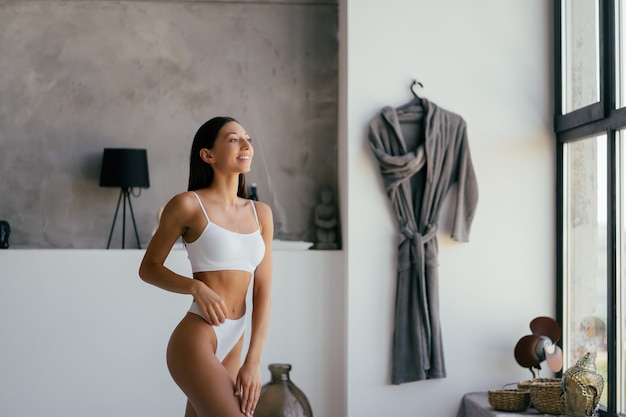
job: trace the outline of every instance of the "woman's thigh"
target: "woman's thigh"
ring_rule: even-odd
[[[223,365],[231,377],[233,382],[236,381],[236,378],[241,367],[241,355],[243,347],[244,338],[243,334],[239,340],[233,348],[227,355],[222,362]]]
[[[167,351],[167,364],[173,379],[185,394],[199,417],[210,417],[217,416],[224,417],[235,416],[240,417],[241,413],[238,398],[234,393],[234,383],[227,369],[219,362],[214,353],[216,343],[215,334],[211,326],[199,316],[192,314],[187,314],[175,329],[170,339]]]

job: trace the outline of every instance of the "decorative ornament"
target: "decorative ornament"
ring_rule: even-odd
[[[593,416],[597,409],[599,401],[603,391],[604,383],[603,377],[597,372],[595,362],[588,351],[584,356],[577,361],[575,365],[564,372],[562,377],[563,385],[562,401],[566,414],[572,417],[580,417]]]
[[[550,368],[553,372],[559,372],[562,368],[562,350],[556,343],[560,339],[561,331],[557,322],[553,318],[541,316],[534,319],[530,322],[531,335],[523,336],[517,343],[514,350],[514,356],[519,365],[526,368],[529,368],[534,378],[539,378],[541,368],[540,364],[545,360]]]
[[[254,417],[314,417],[308,400],[305,394],[290,380],[289,373],[291,369],[291,364],[277,364],[269,364],[269,369],[271,373],[271,381],[263,386],[257,406],[254,413]]]

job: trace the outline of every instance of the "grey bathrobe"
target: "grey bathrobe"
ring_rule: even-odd
[[[440,322],[438,291],[438,248],[436,232],[441,205],[452,185],[457,185],[454,203],[454,216],[451,237],[459,241],[468,241],[470,229],[478,199],[478,187],[469,151],[465,121],[458,115],[441,108],[423,98],[421,104],[423,110],[419,116],[422,125],[416,145],[417,150],[408,150],[402,133],[397,108],[385,107],[371,122],[369,132],[370,145],[379,163],[386,191],[396,218],[399,233],[395,317],[392,359],[391,382],[395,384],[433,378],[442,378],[446,377]],[[453,280],[463,277],[448,277]]]

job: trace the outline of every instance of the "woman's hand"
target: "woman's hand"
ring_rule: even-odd
[[[221,297],[205,284],[201,281],[195,280],[196,284],[192,292],[195,301],[206,319],[211,325],[218,326],[226,319],[228,310],[225,302]]]
[[[262,386],[260,371],[258,366],[254,366],[244,362],[237,375],[235,387],[235,395],[240,396],[241,412],[248,416],[252,416],[257,405],[259,399]]]

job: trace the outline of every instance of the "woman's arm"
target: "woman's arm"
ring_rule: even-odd
[[[271,303],[272,267],[272,243],[274,230],[272,213],[270,207],[266,204],[257,202],[256,206],[261,226],[261,231],[265,245],[265,254],[263,260],[256,269],[254,276],[253,291],[253,305],[250,342],[247,354],[236,381],[236,389],[240,389],[242,413],[253,413],[259,397],[261,388],[260,366],[264,347],[269,328]]]
[[[271,303],[272,269],[272,244],[274,228],[271,210],[269,206],[262,204],[260,215],[260,220],[262,227],[262,234],[265,245],[265,255],[262,261],[257,268],[254,275],[253,294],[252,329],[249,348],[244,362],[250,362],[258,366],[261,362],[263,350],[269,326]]]
[[[194,295],[204,287],[209,288],[200,281],[180,275],[165,267],[164,263],[176,241],[189,228],[190,220],[193,215],[193,202],[186,193],[175,195],[165,206],[157,229],[149,243],[139,269],[139,275],[142,280],[165,290],[181,294],[190,294]]]

